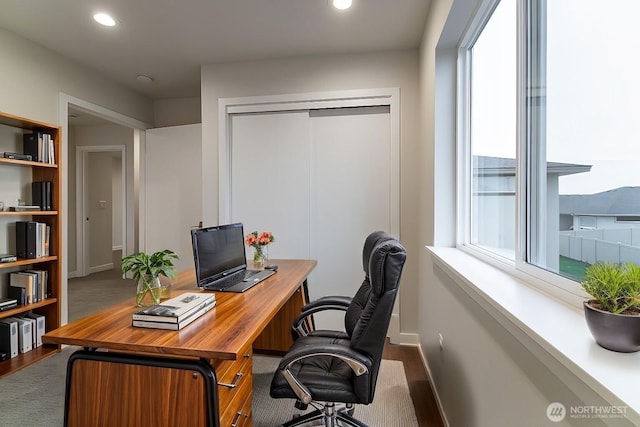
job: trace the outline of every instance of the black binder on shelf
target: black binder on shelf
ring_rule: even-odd
[[[0,322],[0,351],[8,354],[12,358],[17,356],[19,352],[18,345],[18,323],[14,321],[2,319]]]
[[[51,196],[52,182],[50,181],[36,181],[32,183],[32,205],[36,206],[40,206],[41,210],[52,210]]]
[[[14,286],[10,285],[8,288],[8,297],[16,300],[18,306],[23,306],[27,304],[26,291],[26,289],[22,287]]]
[[[31,156],[33,161],[41,161],[41,155],[42,149],[43,137],[41,132],[33,132],[32,134],[23,134],[23,153]]]
[[[16,251],[18,258],[25,258],[27,259],[36,258],[36,243],[37,223],[34,221],[18,221],[16,224]]]

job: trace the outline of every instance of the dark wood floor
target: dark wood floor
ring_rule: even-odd
[[[438,408],[430,379],[428,377],[417,347],[397,345],[391,344],[387,342],[383,355],[383,359],[398,360],[403,362],[409,388],[419,426],[430,427],[444,427],[444,423]]]

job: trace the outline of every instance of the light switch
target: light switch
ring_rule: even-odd
[[[101,209],[105,209],[107,204],[107,202],[105,201],[99,201],[99,206]]]

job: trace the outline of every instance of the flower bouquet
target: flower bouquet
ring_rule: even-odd
[[[253,231],[246,236],[245,240],[246,244],[254,249],[253,261],[256,268],[263,268],[268,260],[267,246],[275,240],[274,236],[271,232],[267,231],[260,233]]]

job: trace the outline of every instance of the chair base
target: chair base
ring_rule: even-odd
[[[282,425],[282,427],[307,426],[307,427],[314,426],[339,427],[340,426],[363,427],[368,427],[367,425],[359,421],[351,416],[353,412],[353,405],[348,405],[343,408],[337,409],[334,403],[326,403],[322,408],[296,418]]]

